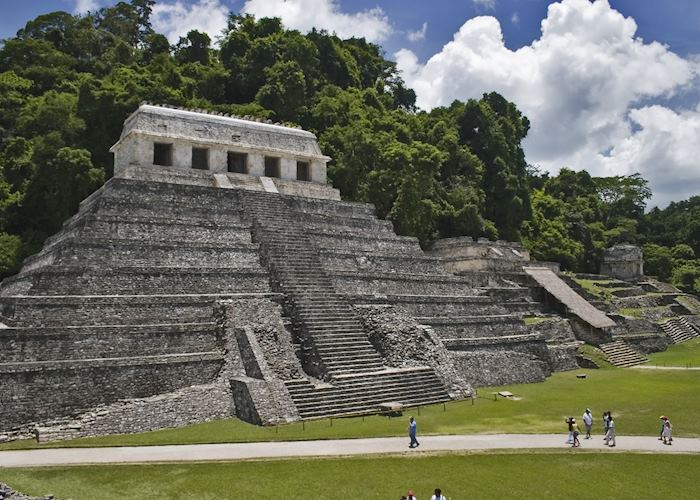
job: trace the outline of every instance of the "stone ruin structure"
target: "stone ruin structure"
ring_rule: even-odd
[[[643,253],[641,248],[637,246],[628,244],[620,244],[604,250],[603,258],[600,267],[600,274],[614,277],[623,280],[635,280],[640,278],[644,275],[643,270]]]
[[[395,235],[391,222],[377,219],[370,204],[340,201],[339,192],[326,184],[326,162],[313,133],[260,121],[144,104],[126,120],[122,135],[114,147],[116,175],[80,204],[79,211],[33,256],[26,259],[20,273],[3,281],[0,292],[0,440],[34,436],[41,440],[152,430],[235,416],[259,424],[377,412],[384,404],[423,405],[473,395],[474,386],[541,381],[553,371],[577,368],[576,353],[581,336],[564,315],[547,313],[551,308],[542,297],[544,287],[523,268],[533,264],[555,276],[556,264],[530,263],[526,249],[516,245],[459,238],[438,242],[426,254],[414,238]],[[571,304],[584,321],[590,311]]]

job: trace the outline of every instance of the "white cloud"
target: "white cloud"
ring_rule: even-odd
[[[516,25],[520,23],[520,18],[518,13],[516,12],[515,11],[512,15],[510,20],[512,24],[516,24]]]
[[[472,0],[472,1],[475,5],[476,6],[484,9],[493,10],[495,9],[497,1],[495,0]]]
[[[176,42],[190,31],[195,30],[206,33],[214,40],[221,35],[222,31],[226,28],[229,11],[220,0],[201,0],[193,4],[184,3],[178,0],[172,3],[164,2],[158,2],[153,7],[151,20],[153,27],[157,32],[165,34],[171,43]]]
[[[396,54],[397,64],[409,86],[417,92],[417,104],[425,109],[448,104],[455,99],[479,98],[484,92],[496,91],[515,102],[531,122],[530,133],[524,144],[528,161],[553,172],[564,166],[576,169],[585,168],[595,175],[629,174],[639,171],[649,180],[657,202],[661,203],[695,194],[700,180],[700,162],[693,165],[683,159],[700,156],[679,139],[683,124],[686,128],[698,112],[678,114],[659,106],[641,108],[639,103],[657,101],[693,84],[696,71],[695,64],[678,56],[659,43],[645,43],[635,36],[637,23],[611,8],[607,0],[564,0],[549,6],[547,17],[542,23],[542,35],[530,45],[513,51],[505,46],[500,25],[494,17],[476,17],[467,21],[441,51],[422,64],[410,50],[402,49]],[[682,151],[664,151],[656,135],[662,132]],[[681,187],[670,189],[668,176],[683,171],[685,182]],[[664,119],[665,130],[650,120],[651,116]]]
[[[334,0],[247,0],[240,11],[252,14],[258,18],[263,17],[280,17],[286,28],[307,32],[313,28],[324,29],[342,38],[357,37],[363,37],[372,42],[380,42],[384,40],[391,34],[393,30],[388,18],[382,9],[378,7],[352,14],[341,12],[339,3]]]
[[[660,105],[653,105],[632,110],[629,115],[631,121],[638,127],[636,131],[615,145],[609,156],[598,156],[607,175],[629,174],[638,171],[645,179],[654,179],[654,195],[649,206],[659,205],[664,207],[668,202],[700,194],[700,116],[700,109],[676,112]]]
[[[420,41],[425,39],[427,31],[428,23],[424,22],[421,29],[416,31],[410,31],[407,33],[407,37],[411,42],[415,42]]]
[[[95,11],[99,8],[99,4],[98,0],[75,0],[75,4],[74,11],[76,13],[85,13],[89,11]]]

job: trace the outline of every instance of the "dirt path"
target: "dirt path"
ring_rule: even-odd
[[[305,441],[153,446],[129,447],[41,449],[31,450],[0,451],[0,467],[22,467],[91,464],[193,461],[330,456],[344,456],[378,454],[414,453],[444,451],[566,448],[565,435],[558,434],[530,435],[515,435],[498,434],[490,435],[419,436],[420,446],[415,449],[408,449],[408,438],[381,438]],[[664,445],[655,437],[635,436],[619,436],[615,448],[605,447],[601,436],[597,435],[589,440],[581,439],[583,449],[604,449],[608,451],[627,451],[661,453],[700,453],[700,438],[676,438],[672,446]]]

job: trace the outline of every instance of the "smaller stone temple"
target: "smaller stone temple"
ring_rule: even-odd
[[[643,253],[641,248],[637,246],[629,244],[619,244],[607,249],[605,249],[600,269],[600,274],[610,276],[624,280],[630,280],[637,279],[643,276]]]
[[[326,185],[326,164],[331,158],[322,154],[314,134],[303,130],[266,122],[243,119],[221,114],[205,114],[190,110],[143,104],[126,119],[120,140],[109,150],[114,153],[116,177],[125,177],[130,166],[151,167],[167,167],[183,170],[193,169],[221,173],[236,173],[262,177],[313,182]]]

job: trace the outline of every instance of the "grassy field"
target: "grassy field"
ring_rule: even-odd
[[[674,432],[679,436],[700,437],[700,399],[696,396],[700,383],[700,371],[675,371],[605,368],[597,370],[581,370],[558,373],[540,383],[478,389],[479,396],[473,404],[467,400],[409,410],[401,419],[377,416],[324,420],[265,428],[247,424],[235,419],[223,420],[181,428],[130,435],[109,436],[51,443],[43,446],[58,447],[143,445],[294,440],[393,436],[405,434],[408,413],[417,417],[421,434],[528,433],[565,432],[564,417],[568,415],[579,416],[587,406],[593,410],[595,430],[600,433],[602,411],[611,410],[616,417],[618,433],[632,435],[656,435],[659,415],[668,414],[674,423]],[[0,449],[40,447],[31,440],[0,445]],[[494,399],[491,391],[508,390],[517,396],[516,400]],[[587,373],[586,380],[577,379],[576,373]]]
[[[694,367],[700,367],[700,338],[696,338],[679,344],[671,345],[666,351],[652,354],[648,356],[650,360],[650,365],[667,366]]]
[[[411,487],[419,500],[429,499],[435,487],[440,487],[448,499],[522,499],[589,499],[594,498],[697,499],[697,472],[700,468],[700,456],[586,452],[572,451],[473,453],[466,454],[395,456],[352,458],[203,463],[44,468],[0,471],[2,479],[21,491],[35,495],[51,493],[60,498],[94,500],[136,498],[169,499],[320,499],[346,498],[369,499],[397,499]]]

